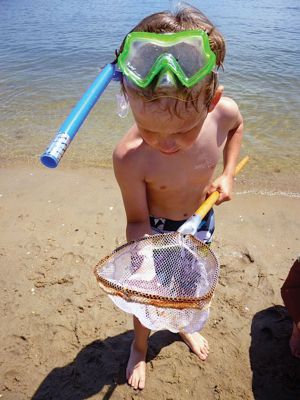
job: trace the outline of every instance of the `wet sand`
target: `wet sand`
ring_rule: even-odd
[[[4,399],[15,400],[32,399],[36,400],[131,399],[137,398],[151,400],[177,399],[230,400],[240,399],[273,400],[295,400],[300,398],[300,361],[290,355],[288,343],[292,322],[281,302],[280,289],[289,270],[300,251],[300,198],[279,195],[243,194],[248,186],[242,175],[234,190],[240,193],[230,202],[216,208],[217,227],[212,248],[220,260],[221,272],[211,310],[211,317],[202,334],[209,340],[211,351],[207,361],[202,362],[190,352],[177,335],[164,331],[152,333],[149,343],[146,389],[138,393],[126,385],[125,368],[133,335],[131,317],[118,310],[98,286],[92,271],[96,262],[124,241],[125,217],[120,194],[111,169],[48,169],[21,165],[1,168],[0,215],[2,230],[0,252],[0,283],[2,290],[0,305],[1,318],[0,335],[1,344],[0,383],[0,396]]]

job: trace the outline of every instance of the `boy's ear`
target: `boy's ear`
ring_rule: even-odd
[[[223,94],[224,90],[224,86],[218,86],[208,108],[208,112],[212,112],[220,100]]]

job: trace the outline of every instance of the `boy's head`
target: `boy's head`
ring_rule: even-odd
[[[207,112],[211,111],[220,96],[218,93],[218,81],[216,71],[210,70],[203,79],[189,87],[186,86],[179,81],[178,77],[173,74],[164,74],[163,68],[151,81],[147,87],[141,88],[125,77],[122,82],[122,88],[130,103],[134,116],[139,127],[142,125],[151,125],[151,119],[155,113],[160,125],[173,125],[174,120],[178,121],[189,119],[191,127],[202,123],[207,116]],[[191,7],[186,7],[180,9],[174,13],[168,12],[162,12],[151,15],[142,20],[131,32],[146,32],[159,34],[183,32],[184,31],[204,31],[207,35],[210,49],[215,54],[215,64],[216,68],[222,67],[225,55],[225,43],[223,37],[205,15],[195,8]],[[121,46],[119,54],[123,51],[126,37]],[[185,126],[189,122],[182,121]],[[192,53],[189,57],[195,59]],[[165,81],[161,86],[161,80]],[[155,132],[155,128],[150,130]]]
[[[165,33],[175,33],[184,31],[199,30],[205,31],[208,35],[210,48],[216,57],[216,67],[218,68],[223,66],[225,55],[225,43],[221,34],[207,18],[206,16],[197,9],[192,7],[186,7],[180,9],[174,13],[168,12],[162,12],[150,15],[142,20],[138,25],[133,28],[131,32],[144,32],[164,34]],[[205,78],[192,87],[188,88],[183,85],[177,80],[177,85],[173,89],[166,87],[161,88],[157,85],[159,77],[159,74],[154,78],[149,86],[142,89],[125,79],[122,83],[125,93],[131,92],[135,91],[138,96],[146,101],[152,101],[165,95],[165,97],[173,97],[191,103],[196,107],[199,107],[197,100],[200,94],[203,94],[203,102],[208,107],[218,86],[217,76],[215,72],[211,71]],[[124,49],[125,38],[121,46],[120,53]]]

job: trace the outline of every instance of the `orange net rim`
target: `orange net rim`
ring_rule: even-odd
[[[122,297],[125,301],[142,303],[164,308],[173,308],[177,309],[194,308],[201,309],[205,307],[211,300],[218,281],[218,279],[220,268],[218,259],[208,245],[191,235],[183,235],[178,232],[151,235],[124,244],[115,249],[112,253],[106,256],[99,261],[94,268],[94,273],[100,286],[107,294]],[[208,251],[214,260],[216,267],[211,288],[207,294],[203,296],[186,298],[180,297],[175,298],[145,293],[136,291],[111,282],[107,279],[100,276],[99,274],[104,264],[114,257],[119,252],[125,248],[137,243],[153,239],[154,242],[166,237],[167,236],[171,238],[182,236],[186,236],[198,246],[205,247],[206,251]]]

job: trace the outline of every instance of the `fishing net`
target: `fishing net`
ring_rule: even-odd
[[[134,314],[144,326],[152,330],[168,329],[173,332],[194,332],[201,329],[208,318],[210,303],[217,283],[219,272],[219,264],[214,254],[208,246],[191,235],[183,235],[178,232],[148,236],[133,242],[128,243],[118,248],[110,255],[99,261],[94,270],[99,285],[119,308],[128,313]]]

